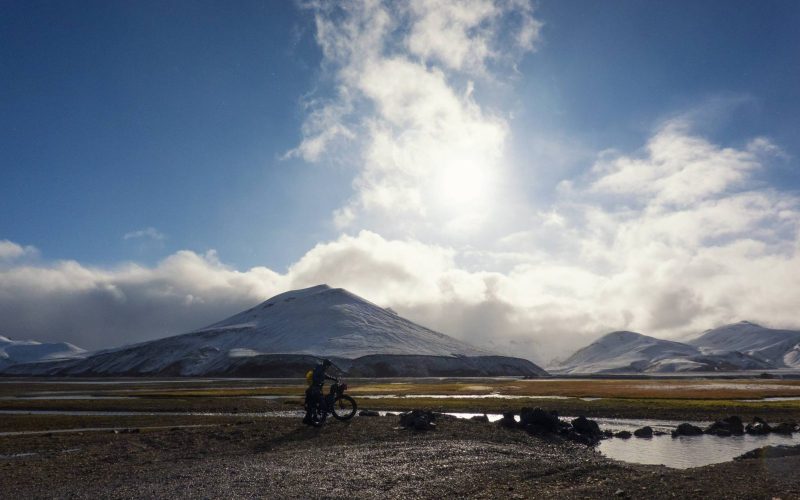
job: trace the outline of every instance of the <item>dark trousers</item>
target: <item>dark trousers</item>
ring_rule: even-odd
[[[311,385],[305,392],[306,418],[310,418],[311,413],[311,409],[316,405],[320,404],[322,397],[322,386],[315,385]]]

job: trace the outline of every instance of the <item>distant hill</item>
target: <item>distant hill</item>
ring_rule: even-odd
[[[86,351],[76,346],[65,342],[51,343],[44,343],[33,340],[13,340],[4,336],[0,336],[0,369],[16,364],[74,358],[82,357],[86,355]]]
[[[342,371],[365,376],[460,376],[543,375],[547,373],[528,360],[498,355],[418,325],[345,290],[321,285],[283,293],[247,310],[207,327],[184,334],[101,352],[80,361],[18,365],[5,370],[4,374],[71,375],[130,375],[192,376],[197,375],[244,376],[274,376],[299,377],[321,357],[331,358]]]
[[[777,368],[800,368],[800,331],[775,329],[766,328],[751,322],[745,321],[705,331],[705,332],[688,343],[698,348],[704,353],[710,354],[727,351],[735,350],[764,361]]]
[[[748,353],[744,353],[733,350],[718,349],[706,351],[694,345],[659,339],[638,333],[626,331],[617,331],[605,335],[591,344],[579,350],[556,367],[550,369],[557,373],[653,373],[758,370],[773,369],[773,365]]]

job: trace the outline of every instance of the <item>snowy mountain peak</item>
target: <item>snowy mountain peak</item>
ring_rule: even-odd
[[[787,367],[800,368],[800,358],[794,349],[800,341],[800,331],[794,330],[784,330],[767,328],[751,322],[744,321],[727,325],[706,331],[698,337],[688,342],[690,344],[699,348],[705,353],[736,350],[771,364],[777,368]]]
[[[0,367],[3,367],[19,363],[26,363],[48,361],[59,359],[70,359],[83,357],[86,353],[86,351],[72,344],[64,342],[48,343],[44,343],[33,340],[18,341],[0,335]]]
[[[170,374],[174,375],[229,374],[235,373],[264,376],[266,372],[300,377],[318,357],[333,358],[340,367],[349,367],[354,373],[367,374],[382,373],[386,376],[426,376],[432,374],[459,376],[478,374],[501,375],[540,375],[546,373],[529,361],[497,355],[459,340],[423,327],[341,288],[320,285],[309,288],[285,292],[210,326],[184,334],[101,352],[78,363],[55,366],[47,374]]]
[[[693,356],[699,354],[697,348],[676,342],[658,339],[635,332],[627,331],[616,331],[607,334],[591,344],[579,350],[564,361],[558,370],[569,373],[635,372],[645,370],[654,363],[661,360]]]
[[[285,353],[298,353],[349,358],[375,354],[417,354],[447,356],[465,356],[493,354],[463,342],[415,324],[342,288],[332,288],[326,284],[282,293],[240,313],[212,325],[184,335],[182,337],[226,333],[238,338],[235,346],[224,345],[220,348],[250,349],[258,352]]]

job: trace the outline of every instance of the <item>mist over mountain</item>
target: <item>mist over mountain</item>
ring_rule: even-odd
[[[6,370],[7,374],[87,375],[207,375],[300,376],[321,357],[331,358],[340,369],[349,373],[367,376],[488,375],[543,375],[544,371],[528,360],[498,355],[418,325],[345,290],[321,285],[278,295],[256,306],[209,326],[185,334],[99,352],[85,360],[18,365]]]

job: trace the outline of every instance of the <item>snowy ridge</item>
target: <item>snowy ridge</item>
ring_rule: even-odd
[[[44,343],[33,340],[13,340],[4,336],[0,336],[0,368],[22,363],[31,363],[65,359],[81,358],[87,354],[87,351],[72,344],[64,342],[52,343]]]
[[[766,328],[751,322],[743,321],[738,323],[708,330],[688,343],[695,346],[705,353],[715,353],[719,351],[738,351],[768,363],[776,367],[800,368],[800,331],[774,329]]]
[[[581,349],[565,360],[557,370],[566,373],[602,373],[625,372],[642,372],[654,366],[670,367],[669,371],[683,371],[678,361],[699,354],[699,349],[677,342],[661,340],[634,332],[624,331],[618,331],[609,333],[591,344]],[[663,365],[656,365],[660,361]]]
[[[229,375],[238,374],[279,373],[278,364],[284,366],[288,376],[302,376],[301,366],[307,366],[308,360],[323,357],[334,359],[342,366],[357,366],[356,360],[373,356],[382,356],[379,366],[365,367],[366,360],[361,361],[362,371],[386,371],[391,356],[398,363],[399,357],[418,356],[427,373],[440,373],[516,375],[540,375],[546,373],[530,361],[501,356],[418,325],[345,290],[320,285],[315,287],[283,293],[251,308],[214,324],[185,334],[104,351],[77,362],[55,363],[47,367],[18,366],[3,373],[21,374],[27,372],[51,375],[176,375],[187,376],[217,374]]]
[[[658,373],[753,370],[766,370],[780,367],[750,352],[743,352],[722,346],[734,343],[719,341],[712,348],[659,339],[634,332],[620,331],[607,334],[591,344],[579,350],[558,366],[550,369],[559,373]],[[733,338],[739,338],[733,333]]]

